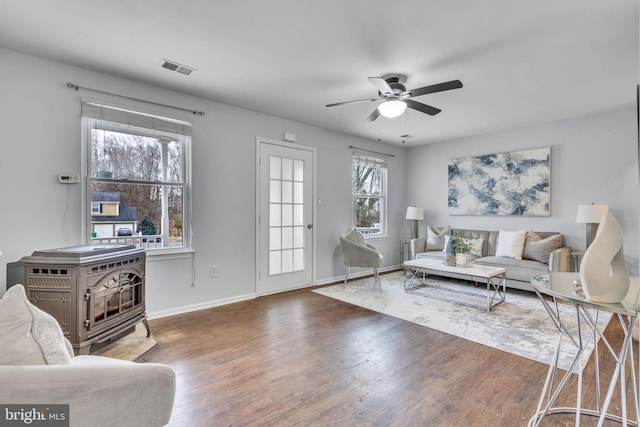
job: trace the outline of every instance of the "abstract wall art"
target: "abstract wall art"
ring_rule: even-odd
[[[450,215],[499,215],[550,216],[550,177],[551,147],[451,159],[448,166],[448,206]]]

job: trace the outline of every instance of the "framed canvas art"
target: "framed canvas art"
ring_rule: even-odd
[[[508,215],[531,216],[550,216],[550,185],[551,147],[451,159],[448,166],[448,206],[450,215]]]

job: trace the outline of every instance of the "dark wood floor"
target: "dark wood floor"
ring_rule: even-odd
[[[534,412],[547,369],[545,365],[401,320],[318,295],[307,289],[259,298],[254,300],[151,321],[151,328],[161,346],[142,361],[165,363],[173,367],[177,375],[177,393],[170,426],[524,426]],[[572,417],[561,417],[541,424],[545,426],[574,425]],[[620,337],[620,326],[613,321],[607,330],[607,336]],[[605,363],[604,370],[612,371],[612,363]],[[583,425],[596,425],[588,420]],[[584,372],[594,369],[589,365]]]

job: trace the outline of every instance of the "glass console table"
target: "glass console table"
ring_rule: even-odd
[[[593,302],[585,298],[580,288],[576,289],[576,285],[579,281],[579,273],[552,273],[535,276],[531,281],[533,288],[559,331],[558,343],[543,387],[535,414],[530,418],[528,426],[537,426],[546,418],[555,414],[575,414],[575,425],[579,427],[581,416],[598,417],[598,426],[602,426],[606,420],[614,421],[622,425],[640,426],[640,412],[638,406],[638,375],[634,362],[632,336],[632,330],[640,305],[637,284],[631,287],[627,297],[619,304],[610,304]],[[596,403],[595,408],[582,408],[583,384],[583,356],[594,347],[595,379],[595,390],[584,390],[595,395]],[[624,332],[624,339],[617,349],[603,334],[605,326],[598,326],[598,317],[601,312],[608,312],[618,317]],[[598,349],[596,343],[596,338],[600,338],[606,347],[604,353],[609,352],[615,360],[616,366],[608,384],[604,400],[601,399],[601,385]],[[576,407],[556,407],[556,400],[572,375],[577,375]],[[577,353],[570,368],[564,373],[556,366],[562,343],[567,343],[567,337],[570,345],[575,346]],[[576,316],[578,329],[568,327],[558,309],[559,301],[571,304],[575,309],[573,316]],[[620,397],[619,414],[614,414],[609,411],[610,405],[617,388]],[[627,391],[632,389],[634,401],[627,403]],[[629,416],[628,412],[634,412],[633,417]],[[634,411],[627,411],[628,405]]]

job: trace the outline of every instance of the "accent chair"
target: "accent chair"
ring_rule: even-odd
[[[346,287],[351,267],[366,267],[373,268],[376,289],[381,290],[380,279],[378,273],[378,268],[382,266],[383,257],[374,246],[366,242],[363,235],[356,227],[348,228],[346,235],[340,235],[340,242],[345,266],[347,266],[347,271],[344,282],[344,286]]]

